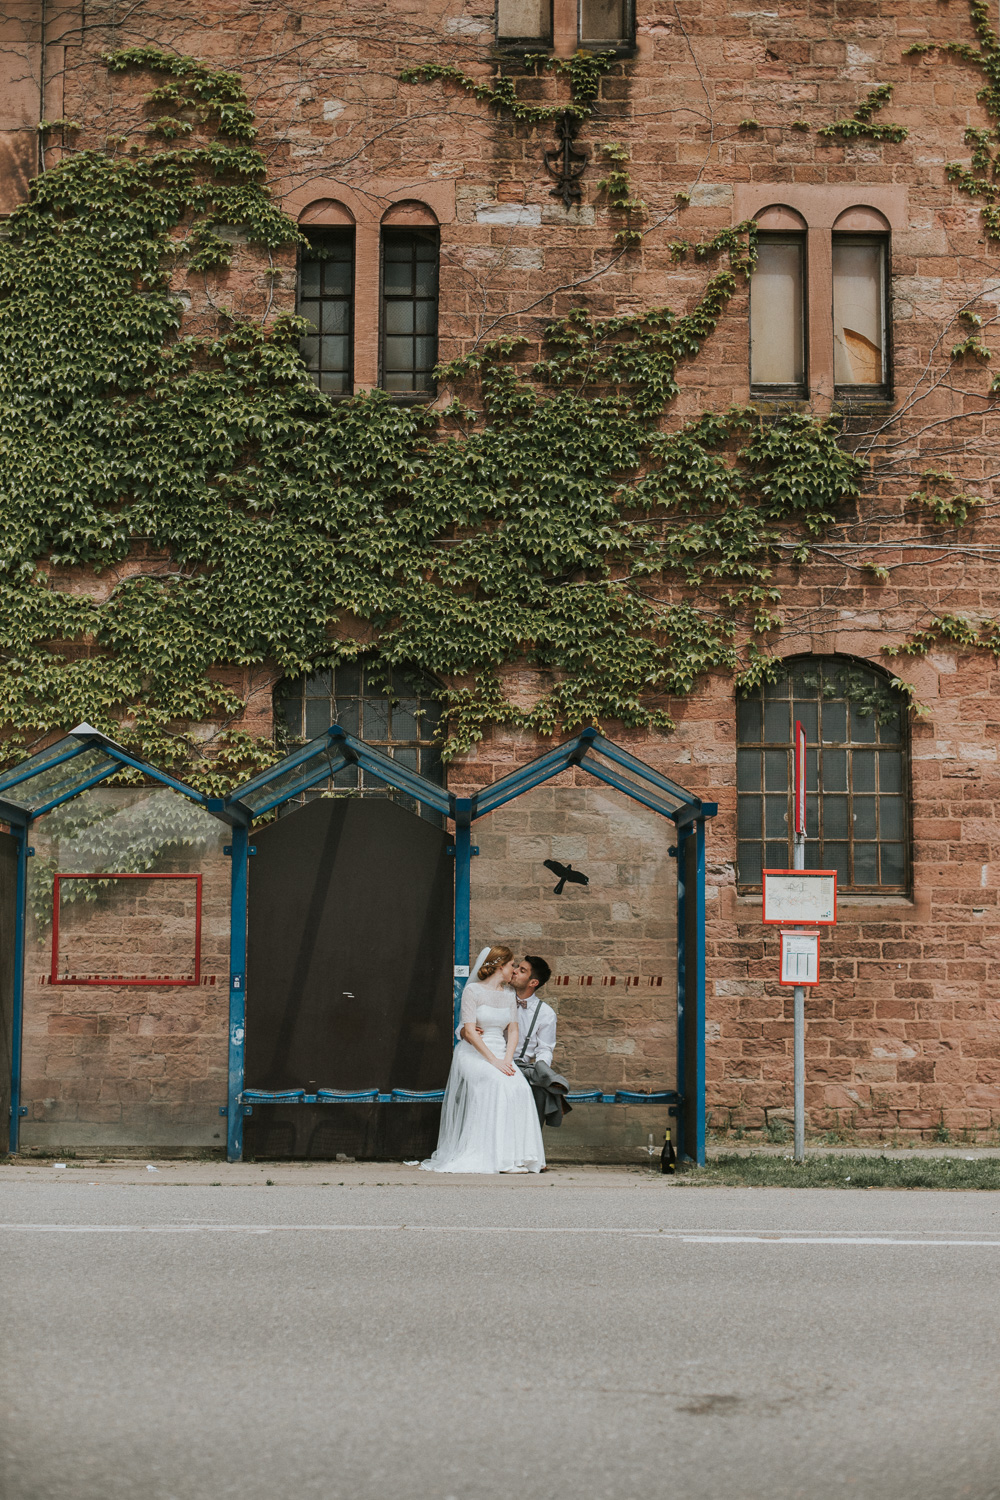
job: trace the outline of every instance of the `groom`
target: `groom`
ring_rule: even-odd
[[[513,1058],[531,1086],[541,1125],[560,1126],[564,1115],[572,1109],[565,1098],[569,1085],[567,1080],[554,1072],[551,1065],[556,1041],[557,1016],[554,1010],[535,993],[551,978],[551,968],[541,957],[525,955],[515,967],[512,979],[518,1006],[519,1041]]]

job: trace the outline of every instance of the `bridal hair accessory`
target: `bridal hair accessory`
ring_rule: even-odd
[[[482,980],[489,978],[500,968],[511,961],[514,952],[505,946],[498,945],[492,947],[488,950],[486,959],[477,961],[477,976]]]

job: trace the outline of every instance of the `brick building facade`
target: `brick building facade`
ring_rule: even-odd
[[[741,287],[698,359],[682,365],[671,422],[748,403],[842,416],[844,441],[870,463],[870,481],[807,561],[778,574],[785,623],[768,648],[801,672],[740,719],[733,677],[714,673],[669,707],[675,732],[606,731],[721,810],[709,830],[708,1065],[710,1123],[756,1129],[791,1110],[791,995],[776,984],[776,942],[761,925],[757,869],[786,849],[788,702],[825,709],[824,842],[841,875],[840,922],[823,944],[822,982],[807,1001],[807,1108],[812,1129],[854,1129],[867,1135],[987,1131],[1000,1125],[1000,826],[997,821],[998,669],[992,654],[939,642],[903,667],[884,652],[947,615],[979,623],[998,617],[992,447],[998,430],[983,357],[953,353],[977,326],[987,347],[1000,304],[1000,262],[979,210],[947,166],[970,157],[965,131],[988,129],[979,70],[945,47],[976,41],[965,3],[811,0],[765,12],[704,0],[597,3],[460,0],[309,8],[214,0],[211,7],[133,8],[126,23],[101,3],[48,16],[44,35],[37,6],[5,22],[0,156],[8,212],[37,168],[37,114],[81,121],[80,144],[142,127],[144,78],[108,76],[99,56],[108,47],[159,45],[241,72],[256,110],[271,191],[328,255],[314,283],[289,252],[272,278],[253,249],[240,244],[231,271],[182,282],[191,330],[207,324],[220,297],[248,313],[329,307],[329,343],[303,351],[331,395],[382,383],[402,397],[448,402],[426,371],[488,337],[523,335],[530,356],[546,323],[581,302],[602,316],[693,304],[706,282],[705,266],[670,251],[755,217],[763,250],[752,295]],[[498,922],[519,941],[547,944],[554,966],[620,981],[596,1002],[572,982],[549,996],[564,1015],[563,1058],[576,1083],[649,1087],[673,1068],[672,1002],[621,985],[638,967],[669,970],[672,938],[663,834],[634,815],[617,854],[600,828],[601,796],[581,788],[495,824],[483,847],[474,939]],[[479,82],[510,75],[521,97],[539,103],[567,98],[565,78],[537,75],[525,52],[570,56],[581,40],[616,52],[591,116],[571,143],[578,175],[560,197],[557,124],[520,125],[447,81],[401,82],[400,72],[428,62],[452,64]],[[600,903],[564,942],[557,925],[581,918],[582,893],[552,914],[541,859],[570,847],[604,873]],[[539,752],[531,736],[497,730],[447,770],[449,786],[465,794]],[[641,242],[623,251],[613,240],[623,221],[601,185],[605,141],[626,146]],[[981,502],[963,527],[942,526],[915,497],[946,470],[955,488]],[[219,666],[245,691],[247,729],[270,734],[277,677]],[[901,128],[881,138],[861,130],[824,134],[888,83],[893,95],[866,118]],[[538,696],[538,670],[509,668],[515,702]],[[888,685],[897,672],[912,685],[920,711],[902,715]],[[47,1030],[64,1050],[73,1033],[64,997]],[[349,246],[351,276],[336,284],[328,246]],[[439,283],[421,278],[419,246],[433,245]],[[743,749],[741,855],[737,865],[737,751]],[[43,1074],[44,1026],[30,1042]],[[209,1010],[224,998],[204,989],[197,997]],[[49,166],[63,149],[49,134]]]

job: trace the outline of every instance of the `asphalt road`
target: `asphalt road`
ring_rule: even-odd
[[[860,1500],[996,1500],[1000,1495],[1000,1194],[685,1189],[651,1180],[565,1174],[482,1183],[396,1179],[392,1185],[239,1185],[91,1184],[79,1173],[0,1182],[0,1494],[3,1500],[276,1500],[318,1496],[339,1500],[493,1500],[494,1496],[709,1500],[856,1497]]]

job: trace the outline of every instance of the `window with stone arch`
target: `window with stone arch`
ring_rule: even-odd
[[[883,672],[847,657],[800,657],[783,662],[780,678],[742,695],[737,702],[737,882],[741,891],[760,889],[763,868],[792,868],[793,735],[796,719],[805,727],[807,747],[806,868],[836,869],[839,889],[862,893],[906,894],[910,880],[909,802],[907,727],[904,703]]]
[[[390,666],[369,658],[281,682],[275,694],[275,720],[286,732],[292,749],[316,737],[335,723],[404,766],[444,787],[445,771],[437,741],[441,708],[433,695],[437,686],[421,671],[403,666]],[[290,811],[315,797],[337,795],[388,798],[439,824],[439,815],[356,767],[348,767],[285,806]]]

